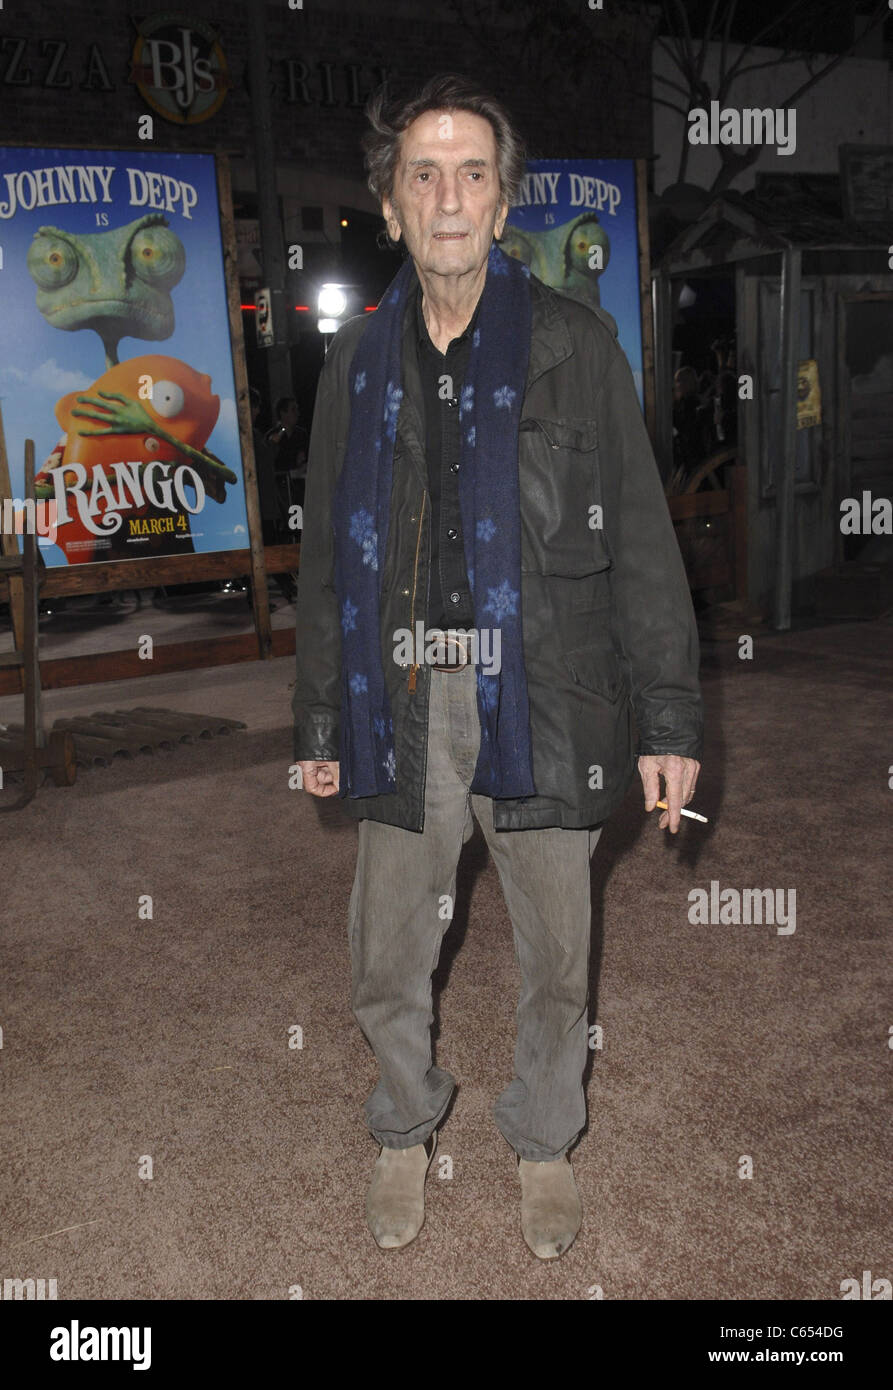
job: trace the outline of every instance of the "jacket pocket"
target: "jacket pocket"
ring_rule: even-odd
[[[563,654],[563,660],[575,684],[602,697],[610,703],[614,703],[623,691],[624,682],[617,654],[609,637],[605,636],[599,640],[574,649]]]
[[[521,490],[522,571],[545,575],[581,577],[609,569],[612,561],[604,538],[601,489],[598,465],[598,439],[595,421],[581,420],[555,421],[530,417],[521,421],[519,432],[519,466]]]

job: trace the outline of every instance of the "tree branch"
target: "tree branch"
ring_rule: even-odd
[[[787,52],[774,59],[748,65],[738,70],[735,75],[736,80],[745,74],[752,71],[794,63],[805,62],[807,55],[791,52]]]
[[[667,42],[660,37],[656,42],[655,46],[659,46],[663,48],[682,75],[686,80],[688,84],[686,90],[690,90],[691,80],[691,75],[686,69],[684,64],[680,59],[678,53],[674,52],[673,47]]]
[[[662,5],[665,25],[669,32],[674,50],[672,55],[680,72],[690,86],[692,77],[692,69],[688,63],[683,41],[676,29],[670,13],[669,0],[663,0]]]
[[[653,73],[653,81],[661,83],[680,93],[686,100],[689,105],[682,109],[686,111],[689,109],[690,101],[690,89],[683,86],[657,73]]]
[[[731,29],[737,7],[738,0],[730,0],[726,13],[721,47],[719,80],[720,86],[725,82],[728,53],[728,46]]]
[[[679,106],[672,102],[656,96],[652,96],[653,103],[664,106],[672,110],[685,119],[688,114],[688,108]]]
[[[686,10],[682,0],[673,0],[676,10],[682,21],[683,40],[688,66],[687,74],[692,81],[696,77],[695,59],[691,31]]]
[[[743,45],[740,53],[727,75],[727,84],[730,85],[746,56],[755,47],[759,46],[762,39],[785,22],[802,4],[804,0],[791,0],[790,4],[778,15],[760,30],[757,35]]]
[[[830,62],[813,75],[782,103],[783,106],[790,106],[807,91],[819,82],[846,58],[852,56],[857,43],[861,42],[867,34],[881,22],[889,12],[888,5],[885,0],[879,6],[873,17],[871,22],[850,47],[834,57]]]
[[[715,21],[719,0],[711,0],[711,6],[706,23],[702,40],[696,80],[699,86],[703,83],[703,73],[707,54],[708,46],[712,40],[713,28]]]

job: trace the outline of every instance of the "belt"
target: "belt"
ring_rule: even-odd
[[[440,655],[459,657],[455,662],[437,661],[431,663],[432,669],[439,672],[454,673],[464,669],[469,663],[470,658],[468,648],[469,634],[455,630],[431,629],[426,635],[430,641],[436,640]]]

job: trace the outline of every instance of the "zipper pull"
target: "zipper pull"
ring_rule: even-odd
[[[408,681],[408,689],[409,693],[415,693],[417,680],[418,663],[413,663],[411,667],[410,674]]]

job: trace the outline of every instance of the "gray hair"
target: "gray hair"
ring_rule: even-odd
[[[387,108],[388,96],[386,86],[380,86],[367,102],[365,113],[371,127],[362,138],[368,187],[379,203],[392,196],[402,134],[420,115],[433,110],[465,111],[486,118],[493,129],[496,143],[500,199],[510,207],[516,202],[526,167],[526,152],[524,143],[507,110],[500,102],[463,75],[448,72],[431,78],[415,98]],[[395,245],[387,235],[387,244]]]

